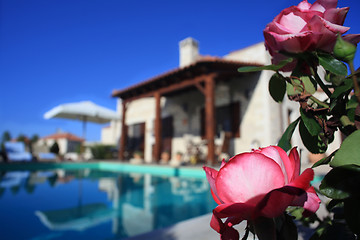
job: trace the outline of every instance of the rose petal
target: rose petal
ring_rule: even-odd
[[[274,190],[268,193],[259,203],[256,208],[256,212],[255,216],[257,217],[262,216],[270,218],[276,217],[281,215],[286,209],[294,200],[295,197],[304,193],[306,192],[302,189],[290,186],[284,186],[284,187],[277,189]]]
[[[262,148],[258,152],[274,160],[280,166],[285,177],[285,184],[289,183],[290,181],[289,174],[290,172],[292,176],[293,174],[293,167],[291,162],[285,151],[279,147],[275,146],[268,146],[270,147]]]
[[[210,223],[210,225],[213,229],[219,233],[223,232],[224,231],[223,229],[225,228],[224,224],[220,218],[218,217],[213,213]]]
[[[318,0],[311,6],[310,10],[313,10],[323,12],[328,9],[334,8],[338,7],[337,6],[338,1],[336,0]]]
[[[292,167],[290,168],[289,175],[289,182],[291,182],[297,177],[300,175],[300,157],[298,152],[295,146],[290,152],[289,155],[289,159]],[[291,170],[292,168],[292,172],[291,174]]]
[[[267,25],[267,27],[268,27],[266,31],[273,32],[275,32],[279,34],[288,34],[292,33],[291,31],[282,25],[276,22],[272,22]]]
[[[283,35],[272,32],[267,33],[272,36],[276,44],[280,45],[282,50],[293,53],[297,53],[306,51],[311,50],[315,46],[318,39],[317,35],[315,35],[311,32],[307,31],[309,32],[303,32],[296,34],[285,34]]]
[[[296,66],[297,64],[297,60],[295,59],[293,59],[293,61],[287,64],[282,68],[279,70],[285,72],[289,72],[293,70]],[[279,63],[279,62],[283,60],[287,59],[289,58],[281,54],[274,54],[272,60],[272,64],[276,64],[275,65]]]
[[[344,30],[345,32],[349,29],[347,28],[339,25],[333,24],[318,16],[314,16],[308,23],[308,28],[318,34],[319,38],[316,43],[316,48],[323,50],[327,52],[332,52],[334,46],[336,41],[336,35],[339,31],[342,34]]]
[[[280,215],[289,205],[293,203],[296,196],[300,196],[306,192],[310,185],[310,181],[314,178],[314,173],[312,169],[308,168],[298,177],[292,182],[286,186],[282,187],[283,188],[276,189],[270,192],[260,201],[256,207],[259,215],[267,217],[275,217]]]
[[[222,204],[218,206],[213,210],[213,214],[214,214],[219,218],[221,218],[232,217],[236,219],[236,222],[240,222],[243,220],[249,220],[253,219],[253,214],[255,211],[255,205],[253,205],[245,203],[230,203],[226,204]]]
[[[303,213],[304,217],[305,217],[309,216],[317,211],[320,205],[321,201],[317,195],[313,187],[310,187],[305,193],[300,196],[295,197],[295,198],[291,204],[291,206],[298,206],[303,207],[305,211]]]
[[[360,34],[348,34],[344,36],[343,37],[344,40],[349,42],[355,45],[357,45],[360,41]]]
[[[223,240],[238,240],[240,237],[238,231],[231,227],[226,227],[224,232],[222,234],[221,232],[220,239]]]
[[[264,37],[265,41],[265,45],[266,49],[270,52],[268,53],[275,58],[276,54],[277,55],[279,54],[277,52],[281,49],[278,44],[275,38],[272,33],[268,31],[268,28],[266,28],[263,32]]]
[[[299,33],[303,28],[306,24],[306,21],[301,17],[297,15],[296,15],[292,12],[288,13],[290,14],[283,15],[279,22],[284,28],[288,29],[288,32],[293,33]]]
[[[288,186],[290,186],[302,189],[306,191],[310,186],[310,182],[312,181],[314,177],[314,173],[313,169],[310,168],[306,168],[303,173],[292,181]]]
[[[229,240],[238,240],[239,238],[239,233],[233,228],[223,223],[221,219],[214,214],[213,213],[212,218],[210,224],[211,227],[220,234],[220,239]]]
[[[261,196],[276,188],[283,186],[285,182],[284,176],[280,167],[271,159],[259,153],[244,153],[235,156],[222,168],[219,171],[215,182],[218,195],[220,199],[226,203],[242,202],[244,203],[249,201],[255,204]]]
[[[310,9],[312,5],[310,3],[309,4],[307,0],[303,0],[305,1],[300,2],[297,7],[302,10],[308,10]]]
[[[324,19],[332,23],[340,25],[343,25],[344,23],[345,18],[349,10],[349,7],[344,7],[346,8],[334,8],[327,10],[324,14]]]
[[[228,217],[225,222],[226,225],[230,227],[231,227],[240,223],[245,219],[241,216],[239,217],[233,216],[229,217]]]
[[[223,203],[219,197],[217,191],[215,183],[218,173],[219,172],[214,169],[204,166],[203,168],[206,174],[206,177],[209,183],[211,190],[212,195],[214,199],[217,204],[221,204]]]
[[[225,166],[227,162],[223,159],[221,163],[220,169],[224,166]]]
[[[339,33],[343,34],[349,30],[351,28],[343,26],[337,24],[331,23],[332,22],[326,20],[322,18],[320,18],[323,22],[325,27],[329,29],[331,31],[335,33]]]
[[[304,214],[302,215],[309,216],[308,214],[312,214],[316,212],[319,208],[321,201],[319,197],[317,195],[315,191],[314,187],[310,187],[307,191],[307,200],[303,206],[303,207],[305,210]]]

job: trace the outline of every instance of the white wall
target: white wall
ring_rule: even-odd
[[[101,142],[102,144],[113,145],[117,146],[118,145],[121,134],[121,123],[122,107],[122,103],[121,99],[118,98],[117,101],[117,107],[116,111],[120,117],[119,120],[115,120],[111,121],[109,125],[101,129]]]
[[[67,152],[67,140],[65,139],[39,139],[39,142],[38,140],[37,145],[42,146],[46,146],[50,151],[50,147],[55,143],[55,140],[58,144],[59,148],[59,154],[63,155],[64,154]]]

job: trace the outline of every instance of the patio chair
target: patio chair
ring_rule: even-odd
[[[40,161],[56,161],[57,159],[56,154],[52,153],[44,152],[42,152],[38,154],[37,160]]]
[[[9,162],[14,161],[31,161],[33,158],[32,154],[28,152],[25,151],[25,146],[23,142],[5,142],[4,147],[5,145],[5,153]]]
[[[49,152],[49,147],[45,146],[47,145],[42,145],[34,144],[32,150],[33,148],[33,156],[35,157],[36,161],[42,162],[55,161],[57,160],[57,158],[56,154]]]

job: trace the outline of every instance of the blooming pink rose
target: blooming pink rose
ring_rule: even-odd
[[[210,224],[212,228],[221,234],[221,239],[239,239],[238,232],[232,226],[239,223],[244,220],[254,221],[260,217],[273,218],[282,215],[288,206],[300,206],[305,209],[304,214],[315,213],[319,207],[320,200],[316,194],[314,188],[309,185],[314,176],[313,170],[309,167],[299,176],[300,168],[300,159],[296,148],[293,148],[288,156],[284,150],[276,146],[270,146],[265,148],[254,150],[249,153],[244,153],[234,156],[227,162],[223,161],[219,171],[208,167],[204,167],[214,200],[219,204],[213,211],[213,216]],[[220,219],[227,218],[225,222]]]
[[[284,51],[292,53],[298,53],[307,51],[320,50],[331,53],[333,50],[337,37],[338,33],[343,34],[349,30],[349,27],[342,26],[349,8],[337,8],[337,0],[317,0],[314,4],[310,4],[307,0],[303,0],[298,6],[294,6],[284,9],[279,15],[275,17],[273,21],[267,25],[264,31],[265,45],[270,54],[273,58],[273,63],[275,64],[287,57],[279,53],[279,51]],[[359,34],[352,34],[344,38],[347,40],[355,44],[359,41]],[[291,70],[294,66],[291,67],[284,70],[286,71]]]

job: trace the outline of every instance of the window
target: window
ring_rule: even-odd
[[[137,151],[139,151],[143,152],[144,151],[145,131],[145,123],[138,123],[140,124],[136,124],[130,125],[128,127],[128,134],[127,145],[127,149],[132,155],[132,152]]]
[[[231,132],[231,138],[240,137],[240,124],[241,120],[240,115],[240,102],[234,102],[228,105],[216,107],[215,112],[216,121],[215,126],[215,130],[217,137],[220,137],[220,133],[223,131],[227,132]],[[206,130],[205,123],[205,110],[206,109],[202,108],[201,113],[201,135],[204,139],[206,137],[205,128]]]

